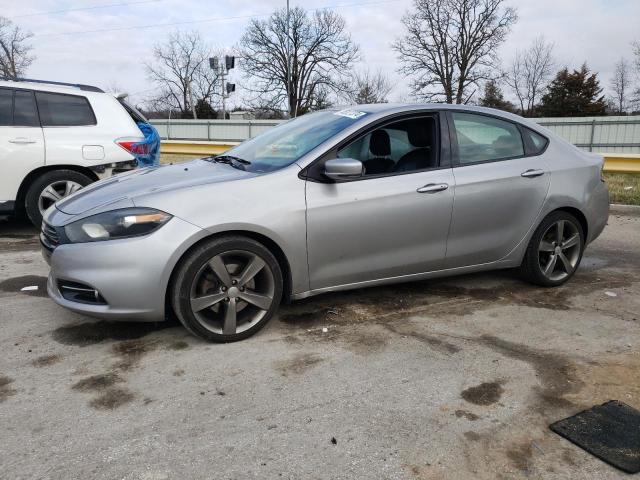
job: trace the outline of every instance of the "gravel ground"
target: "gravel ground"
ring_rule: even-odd
[[[624,478],[622,474],[548,430],[549,423],[613,398],[640,409],[640,213],[613,214],[603,235],[588,248],[580,271],[568,285],[553,290],[530,287],[506,271],[325,295],[286,306],[260,334],[242,342],[225,345],[205,344],[174,324],[104,323],[74,314],[55,305],[43,292],[47,270],[32,229],[14,222],[0,222],[0,423],[0,477],[51,479],[359,479]],[[37,291],[20,292],[24,286],[39,286]]]

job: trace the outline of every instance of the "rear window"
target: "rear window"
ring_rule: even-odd
[[[70,126],[83,126],[96,125],[96,119],[92,109],[87,99],[82,96],[41,92],[37,92],[36,95],[42,126],[47,127]]]
[[[148,120],[134,107],[129,104],[123,99],[119,98],[119,102],[131,117],[136,123],[148,123]]]

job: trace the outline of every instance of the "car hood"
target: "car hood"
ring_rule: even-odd
[[[56,203],[56,208],[66,214],[76,215],[95,210],[103,210],[106,205],[120,205],[129,199],[135,204],[136,197],[148,194],[171,190],[185,189],[191,187],[252,177],[258,174],[239,170],[227,164],[198,159],[193,161],[178,164],[139,169],[132,172],[118,175],[95,183]]]

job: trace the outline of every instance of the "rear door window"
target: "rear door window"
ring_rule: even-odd
[[[452,115],[455,133],[457,140],[459,161],[461,165],[519,157],[524,156],[525,152],[522,137],[518,128],[515,124],[492,117],[475,114],[453,112]]]
[[[29,91],[15,91],[14,105],[13,126],[40,127],[37,110],[33,92]]]
[[[13,94],[13,89],[0,89],[0,126],[12,126],[12,116]]]
[[[41,92],[37,92],[36,96],[42,127],[84,126],[96,125],[96,119],[92,109],[86,97],[81,96],[53,93]]]

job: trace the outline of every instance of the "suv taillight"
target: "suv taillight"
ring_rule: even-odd
[[[142,143],[138,140],[116,140],[115,143],[125,150],[133,155],[146,155],[150,153],[150,145],[148,144]]]

